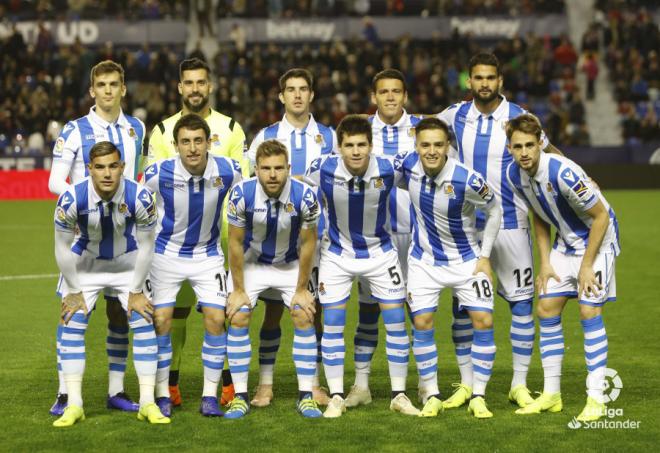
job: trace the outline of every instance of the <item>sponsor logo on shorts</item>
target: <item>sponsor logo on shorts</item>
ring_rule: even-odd
[[[324,295],[326,294],[325,285],[324,287],[324,282],[319,282],[318,289],[319,294]]]

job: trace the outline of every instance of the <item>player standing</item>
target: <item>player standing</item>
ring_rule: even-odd
[[[233,119],[211,108],[210,99],[214,86],[211,80],[211,72],[209,66],[202,60],[195,58],[183,60],[180,64],[178,89],[182,102],[182,110],[159,123],[152,131],[149,141],[147,163],[151,164],[167,158],[176,157],[177,153],[174,144],[173,130],[177,121],[186,114],[194,113],[205,119],[211,131],[211,146],[209,151],[212,155],[228,157],[240,163],[244,170],[244,175],[247,175],[247,166],[244,161],[245,135],[240,125]],[[172,323],[172,358],[169,381],[171,398],[175,406],[180,405],[182,400],[178,383],[181,352],[185,344],[187,319],[194,301],[194,295],[189,285],[185,283],[175,305]],[[233,388],[230,373],[226,369],[222,376],[223,384],[222,404],[228,403],[233,397]],[[222,213],[223,225],[221,241],[223,250],[226,250],[227,229],[226,224],[226,214]]]
[[[136,180],[146,127],[140,120],[124,113],[121,108],[121,101],[126,93],[123,66],[107,59],[91,68],[89,92],[95,103],[87,115],[67,123],[55,143],[53,151],[53,160],[49,181],[49,190],[56,195],[61,195],[68,187],[67,177],[72,184],[76,184],[89,175],[90,151],[95,144],[101,141],[110,141],[117,146],[124,165],[124,177]],[[128,325],[124,311],[117,297],[111,292],[105,292],[108,327],[106,346],[109,363],[109,379],[107,407],[127,411],[136,411],[140,408],[124,391],[124,380],[128,350]],[[68,396],[61,368],[60,350],[63,326],[59,325],[57,332],[57,347],[59,387],[57,398],[50,410],[51,415],[62,415],[67,404]]]
[[[205,331],[202,352],[204,380],[200,412],[205,416],[222,416],[218,404],[217,391],[226,351],[227,337],[224,326],[227,291],[224,267],[224,257],[220,244],[222,222],[223,202],[231,187],[242,178],[238,163],[226,157],[210,156],[209,150],[212,145],[210,128],[205,120],[194,114],[186,114],[178,120],[173,129],[178,156],[153,164],[145,170],[146,186],[156,193],[159,216],[154,259],[150,276],[152,288],[159,353],[156,393],[156,402],[166,416],[171,412],[171,402],[168,383],[169,369],[172,357],[171,328],[177,295],[184,281],[188,281],[197,297],[197,309],[203,313]]]
[[[294,326],[293,355],[298,381],[299,395],[297,409],[304,417],[317,418],[323,416],[312,396],[312,389],[317,366],[316,339],[314,320],[316,300],[307,285],[314,286],[310,278],[316,255],[317,225],[320,209],[314,189],[289,176],[290,167],[287,147],[275,140],[267,140],[258,147],[256,154],[256,177],[247,180],[234,187],[228,203],[230,274],[234,285],[228,300],[227,317],[230,321],[227,355],[236,391],[236,395],[225,415],[227,419],[242,418],[248,411],[248,376],[251,354],[249,323],[252,311],[261,292],[270,289],[279,294],[291,313]]]
[[[509,399],[522,408],[533,401],[526,382],[534,341],[534,323],[532,314],[533,290],[533,260],[529,227],[528,210],[523,200],[511,188],[504,177],[506,169],[512,158],[506,147],[505,125],[508,120],[524,113],[523,109],[500,94],[503,83],[499,62],[493,54],[479,53],[470,59],[468,84],[473,100],[452,105],[438,115],[449,127],[454,137],[459,161],[485,177],[490,188],[501,203],[503,215],[501,227],[492,251],[491,262],[498,279],[497,293],[508,302],[511,312],[510,340],[512,345],[513,371]],[[473,336],[472,326],[466,313],[457,309],[454,299],[454,321],[452,325],[452,333],[461,379],[454,394],[443,403],[445,408],[458,407],[468,401],[472,393],[472,366],[470,350]],[[558,152],[543,135],[542,146],[546,152]],[[483,229],[484,217],[482,212],[477,212],[477,229]]]
[[[608,351],[608,340],[602,316],[604,303],[616,300],[615,258],[620,253],[617,218],[608,203],[580,166],[563,156],[549,155],[541,152],[541,125],[536,117],[526,113],[508,122],[506,131],[510,150],[515,162],[509,165],[506,173],[509,181],[533,209],[536,240],[539,249],[540,267],[537,279],[539,298],[537,309],[540,326],[540,347],[544,378],[544,391],[532,404],[517,410],[517,414],[536,414],[542,411],[557,412],[563,410],[560,388],[561,370],[564,352],[564,342],[561,314],[569,298],[577,298],[584,335],[584,347],[587,370],[587,404],[576,419],[580,421],[595,421],[605,415],[606,408],[603,398]],[[557,233],[552,250],[550,250],[550,224],[556,228]]]
[[[485,404],[485,389],[491,375],[496,350],[492,325],[493,295],[489,255],[498,233],[501,219],[501,209],[496,198],[480,175],[447,155],[450,145],[450,135],[447,125],[436,118],[427,118],[420,121],[416,128],[416,152],[397,156],[394,164],[402,184],[409,191],[415,215],[413,242],[410,252],[408,290],[410,310],[414,325],[413,348],[420,379],[420,391],[427,399],[420,416],[436,416],[442,407],[437,380],[437,351],[433,318],[443,288],[452,288],[458,298],[459,309],[467,311],[474,328],[474,342],[471,349],[471,360],[474,372],[473,392],[468,411],[478,418],[489,418],[493,416]],[[475,226],[475,209],[485,210],[487,219],[480,245]]]
[[[340,154],[316,159],[309,168],[305,180],[320,188],[326,203],[328,214],[327,237],[322,241],[318,292],[324,313],[322,350],[325,373],[332,397],[324,414],[325,417],[340,417],[346,409],[343,386],[345,349],[344,332],[346,321],[346,304],[349,299],[353,279],[361,277],[369,282],[373,298],[379,303],[386,329],[387,353],[392,391],[390,409],[414,416],[419,413],[405,394],[408,358],[410,345],[405,326],[405,289],[397,254],[386,225],[389,194],[394,184],[394,169],[391,160],[371,155],[372,141],[371,126],[367,119],[356,115],[347,115],[337,129]]]
[[[368,118],[372,125],[373,145],[372,154],[379,156],[393,156],[414,151],[415,145],[414,128],[421,119],[407,113],[404,107],[407,102],[407,87],[403,74],[395,69],[387,69],[376,74],[373,79],[371,100],[377,107],[376,113]],[[369,388],[369,377],[373,355],[378,343],[378,322],[380,314],[379,306],[371,298],[371,291],[367,280],[360,280],[359,289],[359,319],[354,342],[355,381],[346,399],[346,407],[353,407],[363,404],[369,404],[372,400]],[[404,284],[407,280],[407,271],[408,251],[411,240],[411,210],[410,197],[405,189],[394,187],[390,194],[388,205],[389,227],[393,243],[398,253]]]
[[[275,139],[284,144],[289,152],[290,173],[293,177],[300,179],[309,167],[312,161],[319,157],[336,151],[336,136],[333,129],[317,122],[309,110],[314,97],[313,86],[313,76],[307,69],[294,68],[285,72],[279,79],[279,98],[284,107],[285,112],[282,120],[261,130],[251,143],[248,154],[251,166],[255,165],[257,148],[266,140]],[[281,338],[280,322],[284,306],[279,296],[266,290],[260,297],[266,303],[264,319],[260,333],[259,360],[259,384],[251,404],[260,407],[269,405],[273,397],[273,370]],[[321,389],[318,374],[314,376],[313,397],[319,404],[326,405],[329,399],[326,392]],[[319,364],[321,359],[320,343],[322,330],[320,305],[315,316],[315,325],[317,337],[318,355],[317,359]],[[312,273],[314,280],[318,275],[318,255]],[[323,218],[319,223],[319,236],[322,236]]]
[[[52,424],[56,427],[67,427],[85,419],[82,396],[82,382],[85,366],[85,334],[89,319],[100,291],[111,290],[117,295],[122,307],[128,313],[129,325],[133,333],[133,357],[140,387],[140,399],[138,419],[158,424],[170,423],[170,419],[163,416],[154,400],[157,359],[157,342],[152,320],[153,308],[142,291],[153,255],[154,227],[157,219],[152,193],[134,181],[123,178],[124,166],[120,150],[111,142],[104,141],[96,144],[87,152],[89,177],[68,188],[59,198],[55,212],[55,256],[62,275],[59,290],[62,295],[62,330],[60,350],[63,375],[68,393],[68,403],[61,416]]]

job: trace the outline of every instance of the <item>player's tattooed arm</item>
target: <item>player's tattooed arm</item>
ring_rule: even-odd
[[[540,295],[546,293],[547,283],[550,278],[554,278],[559,283],[560,279],[554,270],[549,260],[550,252],[550,226],[534,212],[533,217],[535,236],[539,254],[540,265],[535,284],[538,289]]]

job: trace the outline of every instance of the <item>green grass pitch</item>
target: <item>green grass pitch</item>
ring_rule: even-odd
[[[575,302],[569,304],[563,318],[566,346],[562,386],[565,407],[563,413],[524,417],[516,416],[507,396],[511,374],[511,356],[508,335],[509,310],[504,301],[497,299],[495,328],[498,351],[486,398],[495,418],[483,421],[471,418],[463,408],[444,412],[435,419],[417,419],[389,412],[389,390],[383,328],[370,382],[375,401],[369,406],[351,410],[338,420],[304,420],[295,413],[296,381],[291,355],[291,320],[283,319],[283,339],[276,367],[276,396],[271,407],[253,410],[244,420],[205,419],[197,413],[202,381],[200,354],[202,327],[199,315],[192,316],[180,375],[184,403],[169,426],[151,426],[137,421],[134,415],[105,409],[107,378],[104,302],[100,301],[87,335],[87,365],[83,391],[87,420],[69,429],[54,429],[48,411],[57,390],[55,366],[55,328],[60,306],[54,297],[55,278],[13,279],[9,276],[57,273],[53,255],[52,202],[0,202],[0,281],[2,308],[0,339],[0,451],[139,451],[146,450],[241,451],[262,450],[283,451],[520,451],[649,451],[660,438],[660,372],[657,323],[660,318],[660,279],[657,262],[660,253],[660,191],[612,191],[605,193],[620,219],[622,253],[617,262],[618,302],[607,305],[604,316],[609,339],[609,367],[616,369],[624,382],[620,397],[610,407],[624,410],[622,415],[611,420],[640,420],[640,429],[570,429],[567,425],[585,404],[585,369],[582,346],[582,334]],[[439,384],[444,397],[448,396],[458,377],[450,335],[451,310],[445,293],[436,317],[439,352]],[[353,383],[352,342],[358,310],[354,303],[350,305],[347,331],[346,389]],[[539,353],[536,347],[528,382],[532,390],[542,390],[542,374]],[[127,391],[137,399],[137,382],[130,359],[126,381]],[[416,396],[416,369],[411,355],[408,378],[410,397]],[[258,307],[252,327],[253,345],[264,310]],[[256,346],[250,379],[252,389],[257,381]]]

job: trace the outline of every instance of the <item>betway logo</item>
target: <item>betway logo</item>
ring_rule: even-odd
[[[335,31],[335,23],[293,21],[279,22],[268,20],[266,23],[266,33],[267,39],[278,40],[311,40],[330,41]]]
[[[497,20],[481,18],[469,19],[463,19],[456,17],[452,17],[450,24],[452,29],[456,28],[461,35],[468,33],[478,36],[503,36],[511,38],[517,34],[521,24],[520,20],[512,19],[501,19]]]

